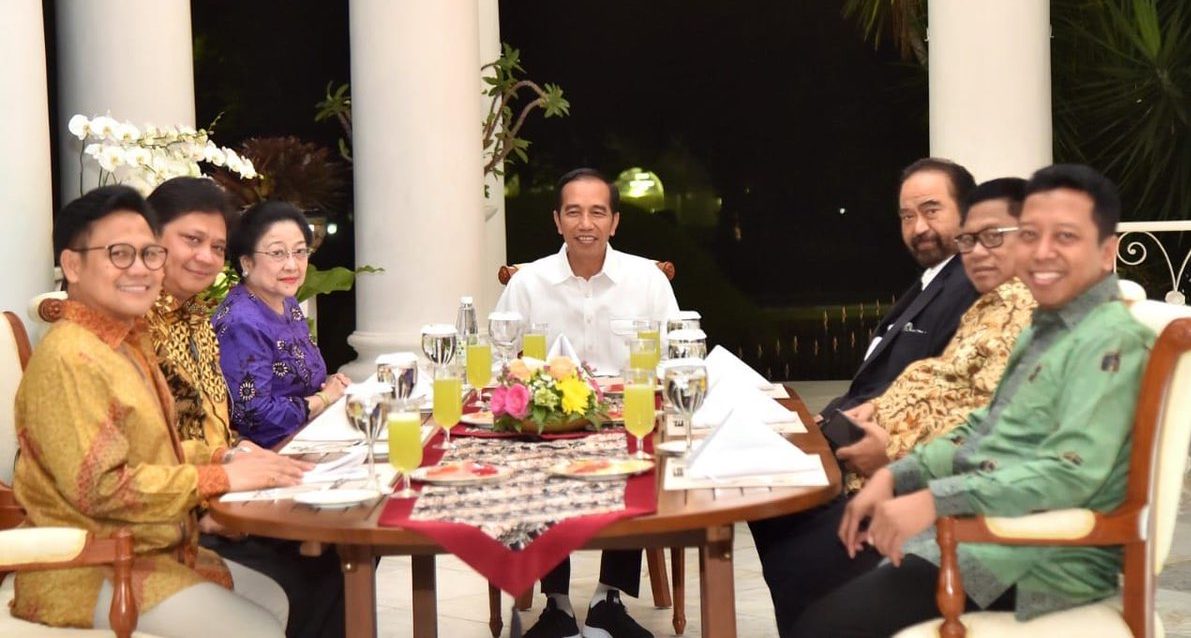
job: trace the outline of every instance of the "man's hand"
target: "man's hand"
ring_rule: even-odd
[[[937,518],[933,495],[927,488],[908,495],[885,501],[877,506],[868,530],[869,539],[879,552],[889,558],[895,566],[900,566],[903,558],[903,547],[906,540],[929,528]]]
[[[872,421],[859,421],[858,425],[865,430],[865,437],[854,444],[837,449],[836,457],[850,469],[864,477],[870,477],[879,469],[888,464],[890,460],[885,452],[890,438],[888,433],[878,424]]]
[[[854,558],[857,552],[863,548],[863,544],[869,536],[869,532],[861,532],[859,528],[865,519],[870,518],[877,506],[892,499],[894,483],[892,473],[884,468],[872,476],[863,489],[849,501],[841,521],[838,533],[850,557]]]
[[[228,478],[230,491],[240,491],[275,487],[292,486],[300,483],[304,473],[314,465],[276,454],[270,451],[258,448],[235,455],[223,466]]]
[[[871,401],[867,401],[850,409],[842,411],[844,414],[857,422],[872,421],[875,414],[875,405]]]

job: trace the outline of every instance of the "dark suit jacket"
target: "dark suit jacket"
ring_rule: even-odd
[[[940,354],[955,333],[961,317],[979,296],[963,269],[960,257],[956,255],[920,294],[915,296],[910,293],[918,287],[918,282],[914,283],[894,306],[879,325],[874,335],[883,337],[870,356],[862,362],[854,376],[847,393],[833,400],[821,413],[827,418],[835,409],[846,410],[882,393],[911,362]]]

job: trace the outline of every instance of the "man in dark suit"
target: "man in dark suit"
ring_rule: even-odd
[[[938,355],[952,338],[961,317],[979,295],[965,274],[960,260],[955,258],[956,249],[954,238],[961,226],[959,204],[975,186],[974,178],[964,167],[945,159],[924,157],[902,171],[899,198],[899,215],[902,237],[912,256],[925,270],[900,298],[876,329],[865,358],[855,374],[847,392],[829,403],[821,412],[822,418],[829,418],[837,409],[846,410],[882,393],[907,365],[917,360]]]

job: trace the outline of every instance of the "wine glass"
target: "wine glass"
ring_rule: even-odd
[[[692,358],[671,360],[667,365],[663,382],[663,390],[665,395],[682,418],[686,437],[686,451],[690,452],[692,445],[693,415],[702,405],[708,389],[707,370],[702,360]]]
[[[375,472],[374,449],[375,440],[387,421],[387,404],[386,400],[392,391],[392,387],[387,383],[374,382],[349,385],[344,391],[347,398],[345,403],[348,420],[352,427],[363,434],[367,446],[368,476],[367,489],[380,491]]]
[[[449,364],[454,359],[458,342],[458,336],[454,326],[449,324],[430,324],[422,327],[421,338],[422,351],[436,368]]]
[[[523,317],[518,312],[492,312],[488,318],[488,325],[489,335],[493,344],[497,346],[502,368],[508,364],[512,358],[513,348],[517,340],[521,335],[524,323]]]
[[[404,400],[410,398],[417,381],[418,372],[416,355],[411,352],[395,352],[381,355],[377,357],[377,382],[386,383],[392,386],[391,398]]]
[[[436,449],[451,450],[457,447],[450,442],[450,431],[458,424],[462,414],[462,375],[458,366],[452,365],[447,365],[436,369],[433,386],[433,419],[445,432],[444,442]]]
[[[635,437],[637,442],[635,458],[644,459],[651,458],[644,450],[644,437],[654,430],[655,422],[655,372],[652,368],[646,369],[633,368],[625,372],[623,415],[626,430]]]
[[[629,369],[646,370],[654,370],[660,359],[660,355],[658,346],[658,342],[647,338],[638,338],[629,340]]]
[[[423,453],[421,437],[421,416],[417,408],[417,403],[401,398],[394,400],[388,414],[388,455],[389,463],[402,474],[403,486],[401,490],[392,494],[393,498],[415,498],[419,493],[411,488],[411,473],[422,463]]]

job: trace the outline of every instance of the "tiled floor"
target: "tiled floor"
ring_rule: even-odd
[[[468,567],[453,557],[440,557],[437,566],[439,635],[448,638],[483,638],[489,636],[487,583]],[[1169,638],[1191,638],[1191,484],[1184,488],[1183,504],[1170,557],[1159,581],[1157,604]],[[760,564],[746,525],[738,525],[734,555],[738,636],[754,638],[776,636],[772,607],[760,570]],[[411,636],[410,571],[408,558],[386,558],[381,561],[377,576],[379,635],[386,638]],[[658,637],[675,635],[671,625],[672,609],[653,609],[648,587],[648,575],[642,571],[642,599],[623,598],[631,614]],[[582,608],[594,590],[599,561],[599,552],[578,552],[572,559],[572,596],[576,607]],[[700,637],[697,568],[697,558],[693,551],[687,551],[687,624],[685,636]],[[843,390],[842,382],[805,382],[796,385],[807,404],[815,410]],[[521,615],[525,629],[533,623],[544,601],[539,594],[534,601],[534,609]],[[508,635],[512,599],[506,595],[503,600],[504,635]]]

